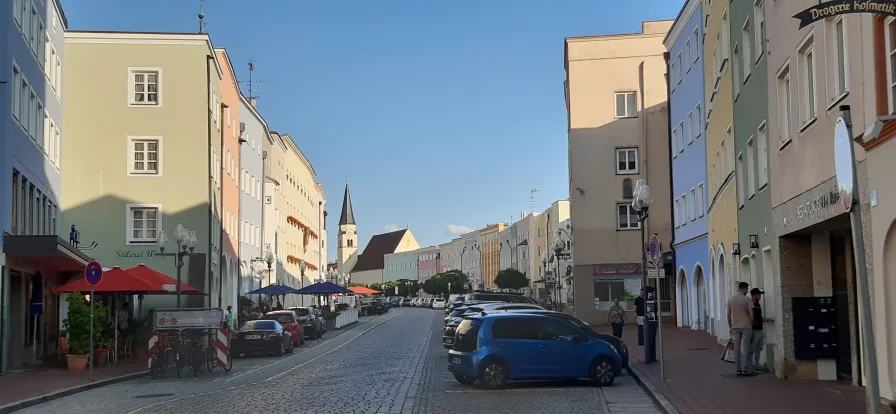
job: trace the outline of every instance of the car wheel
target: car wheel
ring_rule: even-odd
[[[481,368],[478,380],[482,387],[493,390],[502,388],[505,384],[508,377],[509,371],[505,363],[498,360],[489,360],[484,363]]]
[[[314,340],[317,338],[317,330],[313,328],[313,330],[312,328],[309,335],[309,339]]]
[[[599,358],[593,362],[590,371],[590,377],[593,384],[597,386],[611,386],[615,380],[617,370],[615,362],[608,358]]]
[[[462,384],[466,385],[470,385],[474,384],[477,380],[477,378],[470,376],[462,374],[454,373],[456,374],[453,374],[456,381]]]
[[[276,356],[280,357],[284,355],[284,347],[282,343],[278,346],[278,348],[275,354]]]
[[[303,333],[300,337],[300,340],[299,345],[304,345],[306,341],[305,338],[304,331]]]
[[[290,341],[289,347],[286,349],[286,353],[293,353],[294,349],[294,346],[293,341]]]

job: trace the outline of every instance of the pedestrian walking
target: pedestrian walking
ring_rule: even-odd
[[[638,345],[643,346],[645,341],[644,335],[645,315],[645,290],[643,287],[640,291],[640,296],[634,300],[634,304],[636,315],[636,319],[638,327],[637,331]]]
[[[752,372],[769,372],[765,365],[760,365],[760,358],[765,342],[765,333],[763,327],[766,320],[763,316],[760,301],[764,291],[754,287],[750,292],[753,304],[753,315],[752,334],[748,364],[748,370]]]
[[[745,282],[740,282],[738,286],[738,292],[729,298],[727,306],[727,321],[729,325],[731,338],[734,342],[735,362],[738,376],[750,376],[756,374],[748,369],[750,346],[751,346],[752,330],[754,316],[753,311],[753,302],[747,295],[749,288],[749,284]]]
[[[612,327],[613,336],[622,339],[623,330],[625,323],[625,309],[620,305],[620,301],[617,297],[609,310],[607,316],[607,321]]]

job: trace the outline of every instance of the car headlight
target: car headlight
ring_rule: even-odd
[[[615,353],[619,354],[619,352],[616,347],[611,344],[608,343],[609,348]]]

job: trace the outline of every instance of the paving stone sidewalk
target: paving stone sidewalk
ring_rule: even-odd
[[[667,324],[663,326],[665,373],[665,380],[661,379],[659,362],[647,365],[643,363],[644,349],[637,345],[636,325],[625,326],[624,339],[629,348],[636,375],[665,400],[668,412],[693,413],[747,413],[751,414],[760,413],[772,414],[781,413],[865,413],[864,388],[836,381],[787,380],[777,378],[772,374],[764,374],[746,378],[735,376],[733,364],[721,361],[722,347],[707,333],[678,328]],[[609,326],[598,326],[597,331],[610,333]]]

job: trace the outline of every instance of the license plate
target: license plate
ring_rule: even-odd
[[[261,335],[247,335],[246,334],[245,339],[249,340],[250,339],[260,339],[261,337]]]
[[[452,356],[451,359],[450,363],[452,364],[459,365],[462,363],[462,357],[458,356]]]

